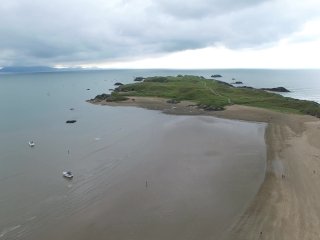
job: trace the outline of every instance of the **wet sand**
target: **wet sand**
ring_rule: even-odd
[[[290,240],[301,239],[318,239],[320,234],[320,190],[319,186],[320,180],[320,120],[314,117],[280,113],[262,109],[235,105],[230,107],[226,111],[216,112],[205,112],[196,108],[189,102],[183,102],[176,105],[168,104],[165,100],[154,98],[135,98],[122,103],[112,103],[108,105],[137,106],[153,109],[159,109],[166,113],[179,114],[198,114],[211,115],[224,118],[263,122],[269,123],[265,133],[265,139],[267,146],[267,167],[265,179],[254,199],[247,208],[230,226],[224,233],[223,239],[227,240],[274,239]]]

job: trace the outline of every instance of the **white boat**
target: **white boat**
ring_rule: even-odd
[[[71,179],[73,178],[73,175],[71,171],[64,171],[63,173],[63,177]]]
[[[28,143],[30,147],[34,147],[35,145],[34,141],[29,141]]]

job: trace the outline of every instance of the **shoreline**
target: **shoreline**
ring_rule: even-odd
[[[317,239],[319,234],[320,212],[320,190],[317,185],[320,181],[320,144],[318,140],[320,136],[320,119],[310,116],[304,115],[286,114],[260,108],[233,105],[222,111],[205,111],[196,107],[194,103],[186,101],[176,104],[167,103],[166,99],[150,97],[131,97],[123,102],[104,102],[92,103],[97,105],[142,107],[148,109],[161,111],[166,114],[187,115],[204,115],[237,120],[264,122],[268,124],[265,133],[265,139],[267,147],[267,167],[264,180],[256,196],[245,211],[233,224],[222,238],[226,240],[237,239],[285,239]]]

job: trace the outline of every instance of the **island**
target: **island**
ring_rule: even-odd
[[[200,76],[184,75],[163,77],[159,76],[145,78],[143,82],[120,85],[110,94],[101,94],[92,99],[88,100],[89,103],[104,104],[104,102],[114,102],[127,101],[124,104],[135,102],[135,105],[142,101],[141,97],[154,98],[160,98],[168,100],[183,101],[190,101],[190,106],[193,110],[197,109],[208,110],[225,110],[227,106],[238,105],[256,107],[268,109],[288,113],[305,114],[320,117],[320,105],[315,102],[290,98],[278,94],[265,91],[265,90],[274,91],[278,89],[282,90],[282,87],[278,88],[258,89],[247,87],[239,88],[225,82],[211,79],[206,79]],[[135,97],[139,97],[141,101],[135,101]]]
[[[267,147],[267,164],[265,178],[257,194],[240,216],[236,219],[225,234],[223,240],[252,239],[299,239],[317,239],[319,231],[320,213],[319,205],[320,199],[319,183],[320,179],[320,107],[318,103],[310,101],[294,99],[264,90],[247,87],[238,88],[223,82],[196,76],[180,75],[176,77],[170,76],[165,77],[161,76],[149,77],[138,83],[126,84],[118,87],[110,94],[102,94],[87,101],[94,104],[113,106],[135,106],[161,111],[170,114],[206,115],[224,118],[267,123],[265,134],[265,140]]]
[[[219,78],[223,76],[219,74],[215,74],[210,76],[213,78]]]
[[[122,84],[123,83],[117,82],[113,85],[118,86],[124,85]]]
[[[277,92],[291,92],[289,90],[283,87],[276,87],[274,88],[260,88],[263,90]]]

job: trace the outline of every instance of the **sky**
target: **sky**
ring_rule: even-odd
[[[0,66],[33,66],[123,68],[313,68],[320,68],[320,7],[320,0],[126,0],[1,0],[0,9]]]

